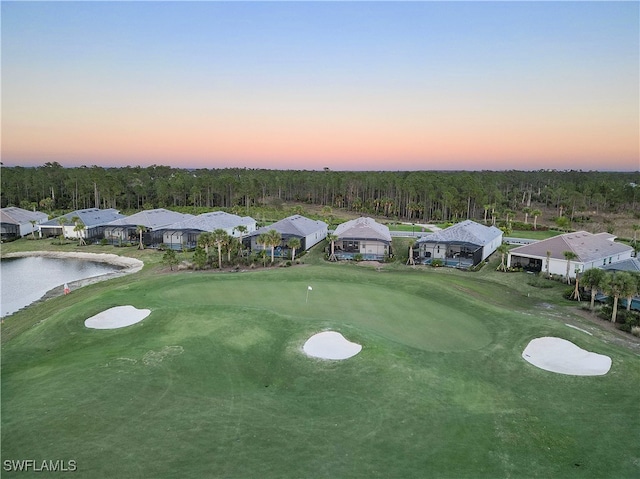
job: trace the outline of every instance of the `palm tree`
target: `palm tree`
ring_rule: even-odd
[[[331,253],[329,257],[329,261],[337,261],[337,259],[335,253],[335,241],[337,241],[338,237],[337,235],[331,233],[327,235],[327,240],[330,241],[331,245]]]
[[[605,271],[599,268],[592,268],[587,270],[583,273],[582,280],[583,287],[590,289],[591,293],[590,310],[593,311],[594,309],[595,297],[598,291],[598,290],[602,289],[605,279],[606,275]]]
[[[607,295],[613,297],[613,307],[611,320],[612,324],[616,322],[618,302],[619,298],[627,295],[628,289],[631,287],[629,283],[634,280],[628,272],[618,272],[610,275],[610,279],[605,286],[605,291]]]
[[[291,262],[295,261],[295,257],[296,249],[300,248],[301,246],[301,241],[299,238],[295,237],[291,237],[287,242],[287,246],[292,250],[291,257]]]
[[[629,274],[630,278],[627,285],[624,296],[627,302],[626,306],[626,310],[630,312],[632,300],[634,296],[640,293],[640,273],[636,272],[630,272]]]
[[[79,240],[78,246],[85,245],[86,245],[86,243],[83,236],[85,231],[86,227],[80,220],[79,222],[77,222],[74,228],[74,233],[75,231],[77,235]]]
[[[138,231],[139,237],[139,242],[138,249],[142,250],[143,248],[144,250],[143,238],[143,234],[146,230],[146,227],[142,225],[138,225],[136,228],[137,233]]]
[[[487,219],[488,213],[491,208],[492,205],[490,204],[485,204],[484,206],[483,204],[484,214],[484,224],[488,223],[487,222]]]
[[[29,221],[32,226],[32,232],[31,230],[32,237],[33,239],[37,239],[35,237],[35,226],[37,223],[37,221],[35,220],[29,220]]]
[[[66,237],[64,227],[64,225],[68,223],[68,221],[66,217],[62,216],[58,218],[57,221],[61,227],[61,232],[60,239],[61,241],[65,239]]]
[[[534,224],[533,222],[534,230],[538,229],[537,228],[537,218],[542,214],[541,210],[537,209],[533,209],[535,210],[531,211],[531,214],[534,218]]]
[[[246,226],[244,225],[239,225],[234,228],[234,230],[239,232],[240,233],[239,240],[239,248],[238,255],[240,256],[242,255],[243,247],[243,236],[248,230]]]
[[[208,258],[209,250],[209,246],[213,246],[214,242],[213,241],[213,237],[211,232],[202,232],[198,237],[197,243],[199,247],[203,248]]]
[[[550,267],[551,251],[547,250],[546,253],[546,263],[545,267],[546,271],[546,276],[548,280],[550,277]]]
[[[497,247],[496,251],[500,253],[501,255],[501,262],[497,269],[499,271],[507,272],[506,271],[506,266],[505,257],[509,250],[509,248],[507,244],[506,243],[502,243],[501,245]]]
[[[567,261],[566,270],[566,275],[565,275],[567,282],[567,284],[570,284],[570,270],[571,260],[575,260],[578,256],[572,251],[565,251],[564,250],[563,255]]]
[[[257,239],[257,243],[261,245],[262,245],[262,248],[263,266],[266,267],[266,252],[267,246],[269,243],[269,238],[268,233],[264,232],[260,234],[259,234]]]
[[[532,212],[531,208],[527,207],[525,207],[523,208],[524,218],[524,224],[528,224],[528,217],[531,212]]]
[[[282,237],[281,233],[274,229],[272,229],[267,232],[268,244],[271,248],[271,263],[274,263],[275,248],[281,244]]]
[[[577,300],[579,303],[580,301],[579,283],[580,277],[579,278],[580,271],[580,266],[576,265],[575,268],[575,287],[573,292],[571,296],[571,298]]]
[[[634,246],[637,242],[637,233],[640,229],[640,225],[638,224],[634,224],[632,225],[633,235],[633,240]]]
[[[413,256],[413,248],[415,243],[415,239],[411,239],[409,242],[409,256],[407,262],[408,265],[415,265],[415,262]]]
[[[228,236],[225,230],[219,228],[215,230],[211,233],[212,242],[217,246],[218,256],[218,265],[219,269],[222,269],[222,247],[227,241]]]

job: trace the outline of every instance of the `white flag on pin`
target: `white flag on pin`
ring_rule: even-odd
[[[311,291],[312,289],[312,287],[310,286],[308,286],[308,290]]]

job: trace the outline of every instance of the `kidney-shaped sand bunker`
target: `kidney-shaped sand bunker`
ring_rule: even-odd
[[[338,360],[347,359],[354,356],[360,352],[362,348],[361,345],[348,341],[342,334],[332,331],[324,331],[313,336],[306,341],[303,347],[304,352],[309,356],[323,359]]]
[[[611,357],[587,351],[564,339],[553,337],[541,337],[530,341],[522,354],[523,358],[536,367],[549,371],[567,375],[588,376],[605,375],[611,368]]]
[[[128,305],[126,306],[120,306],[111,308],[89,318],[84,323],[87,328],[98,329],[113,329],[126,327],[139,322],[146,318],[152,312],[148,309],[138,309],[132,306]]]

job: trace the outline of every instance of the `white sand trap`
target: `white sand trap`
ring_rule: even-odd
[[[316,334],[307,340],[303,347],[304,352],[309,356],[315,357],[323,359],[338,360],[346,359],[354,356],[361,351],[362,346],[347,340],[340,333],[331,331],[327,331]]]
[[[589,376],[605,375],[611,368],[611,357],[587,351],[564,339],[552,337],[544,337],[531,340],[521,355],[524,359],[535,366],[545,370],[566,375]]]
[[[101,329],[113,329],[125,327],[140,322],[152,312],[148,309],[138,309],[129,305],[127,306],[120,306],[111,308],[89,318],[85,322],[86,328]]]

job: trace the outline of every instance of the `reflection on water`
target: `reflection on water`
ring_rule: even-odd
[[[3,259],[0,263],[0,316],[4,317],[39,299],[48,291],[63,284],[83,279],[107,274],[118,270],[118,268],[108,264],[72,259],[62,259],[42,257],[27,257],[21,258]]]

